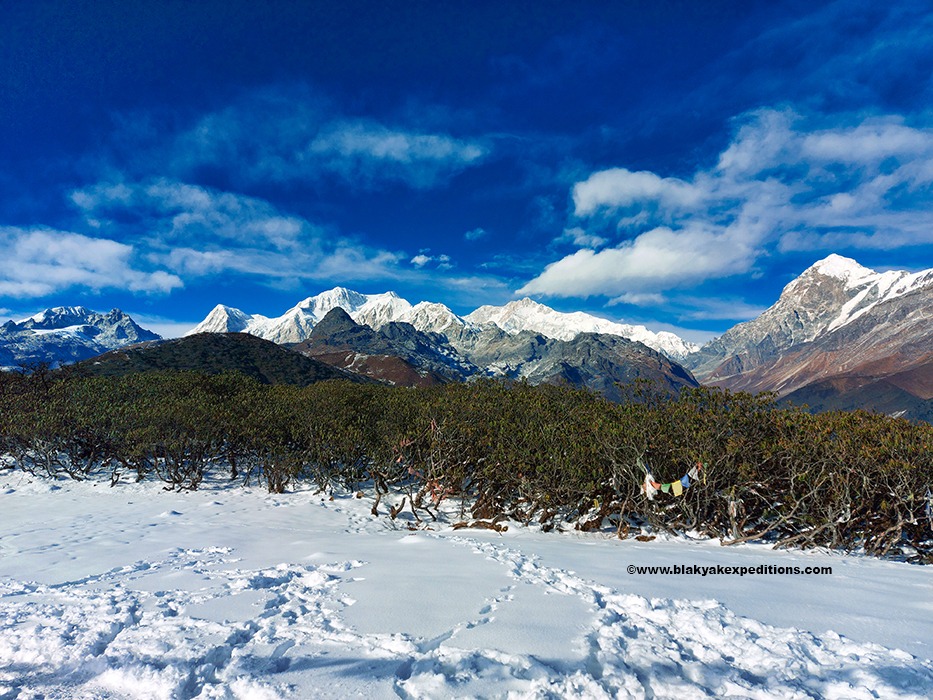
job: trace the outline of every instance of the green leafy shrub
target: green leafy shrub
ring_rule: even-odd
[[[125,477],[161,479],[169,489],[196,489],[213,470],[281,493],[299,482],[313,483],[320,491],[355,490],[367,484],[375,491],[374,514],[383,504],[392,518],[408,507],[416,519],[435,518],[440,503],[457,498],[462,513],[484,520],[513,518],[549,529],[569,525],[588,530],[614,526],[621,538],[643,529],[695,532],[731,543],[764,539],[778,546],[859,548],[880,556],[909,551],[919,560],[931,559],[933,540],[926,495],[933,485],[933,427],[860,411],[813,414],[776,405],[774,396],[727,392],[710,388],[686,389],[675,397],[640,381],[619,389],[624,400],[614,404],[589,391],[489,380],[416,389],[326,381],[303,387],[263,384],[242,375],[160,371],[116,377],[90,377],[37,371],[30,374],[0,374],[0,449],[5,465],[43,475],[80,478],[109,473],[113,484]],[[700,477],[680,497],[660,492],[650,499],[641,488],[647,476],[664,484],[678,479],[701,463]]]

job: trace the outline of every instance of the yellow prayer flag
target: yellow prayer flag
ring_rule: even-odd
[[[683,484],[679,481],[674,481],[671,485],[674,496],[681,496],[683,492]]]

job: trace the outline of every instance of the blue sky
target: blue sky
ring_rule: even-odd
[[[219,302],[275,316],[301,299],[340,284],[367,293],[393,290],[412,301],[442,301],[459,313],[529,295],[562,311],[580,310],[701,340],[755,315],[775,301],[783,286],[813,262],[835,251],[876,269],[933,268],[933,10],[927,1],[780,2],[655,0],[640,2],[211,2],[14,2],[0,10],[0,311],[13,318],[53,305],[80,304],[103,310],[119,306],[162,333],[192,326]]]

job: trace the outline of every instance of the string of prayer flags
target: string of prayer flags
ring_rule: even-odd
[[[700,480],[700,471],[709,465],[699,462],[695,465],[683,476],[678,480],[671,482],[664,483],[656,481],[651,473],[644,466],[639,459],[639,465],[643,467],[646,473],[644,481],[642,485],[642,490],[648,499],[652,499],[658,491],[665,493],[673,493],[674,496],[681,496],[686,489],[690,487],[692,483]]]

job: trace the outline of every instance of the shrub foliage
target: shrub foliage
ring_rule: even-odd
[[[546,529],[570,526],[585,530],[613,527],[621,538],[644,531],[697,532],[728,544],[755,539],[781,546],[861,548],[874,555],[906,555],[915,560],[933,562],[933,534],[929,495],[933,480],[933,427],[861,411],[812,414],[794,408],[776,407],[774,395],[752,395],[705,388],[684,390],[676,398],[638,381],[626,387],[624,400],[615,404],[587,391],[495,381],[412,389],[329,381],[305,387],[264,385],[239,374],[203,375],[190,372],[148,372],[119,377],[57,376],[41,370],[28,374],[0,373],[0,454],[6,467],[50,476],[160,479],[168,489],[196,489],[210,471],[281,492],[298,482],[311,482],[324,493],[370,486],[376,494],[372,512],[396,517],[404,507],[419,521],[431,521],[442,501],[453,499],[465,515],[493,523],[506,518],[539,523]],[[681,497],[662,492],[649,499],[641,489],[647,469],[660,482],[673,482],[699,463],[707,466]]]

